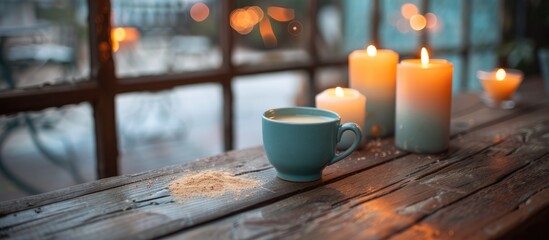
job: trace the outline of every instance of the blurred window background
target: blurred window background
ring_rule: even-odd
[[[218,154],[224,151],[261,145],[260,115],[268,108],[311,105],[315,94],[329,87],[347,85],[347,56],[352,51],[373,43],[380,48],[391,48],[399,53],[401,59],[417,57],[420,47],[426,46],[434,58],[449,59],[454,65],[454,93],[479,90],[479,83],[475,76],[477,70],[509,64],[507,57],[516,47],[533,48],[530,43],[509,45],[503,40],[516,38],[516,21],[502,16],[520,16],[516,1],[484,0],[276,0],[270,1],[232,0],[1,0],[0,8],[0,100],[11,105],[1,106],[0,129],[0,201],[52,190],[116,174],[130,174]]]

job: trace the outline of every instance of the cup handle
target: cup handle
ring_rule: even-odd
[[[354,132],[355,133],[355,137],[354,141],[351,146],[342,153],[340,154],[336,154],[334,158],[327,165],[331,165],[337,162],[351,154],[359,145],[361,141],[362,135],[361,131],[359,127],[356,123],[345,123],[338,128],[337,143],[341,140],[342,135],[345,131],[350,130]]]

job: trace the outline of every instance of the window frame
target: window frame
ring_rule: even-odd
[[[117,134],[115,98],[118,94],[143,91],[160,91],[180,86],[205,83],[216,83],[222,86],[223,104],[222,112],[223,120],[224,151],[234,149],[234,94],[231,83],[235,77],[254,74],[299,70],[305,71],[308,75],[308,105],[313,105],[317,89],[316,75],[318,70],[325,67],[343,66],[347,65],[347,58],[324,60],[318,56],[316,40],[319,34],[317,24],[318,0],[308,0],[308,20],[310,24],[307,52],[311,55],[308,63],[284,63],[274,66],[236,66],[231,63],[235,33],[229,25],[229,16],[237,0],[221,0],[220,33],[220,44],[222,51],[222,63],[220,68],[211,70],[176,74],[118,78],[116,75],[110,33],[112,26],[110,21],[112,12],[110,0],[88,0],[88,19],[90,58],[90,75],[88,81],[71,84],[65,84],[32,89],[20,89],[0,93],[0,114],[4,115],[27,111],[37,111],[45,108],[89,102],[93,108],[96,147],[97,177],[102,178],[119,175],[119,150]],[[468,58],[471,52],[488,46],[472,46],[469,40],[471,23],[469,14],[474,0],[464,0],[461,19],[462,43],[459,48],[439,49],[435,52],[442,54],[446,53],[459,54],[463,58],[461,89],[467,88]],[[379,41],[380,21],[381,17],[380,8],[381,0],[373,0],[373,13],[371,17],[371,30],[372,42],[378,46],[382,46]],[[420,45],[429,47],[428,31],[422,30],[420,34]],[[420,0],[422,13],[429,12],[430,0]],[[417,52],[401,54],[401,58],[417,56]],[[503,9],[504,2],[500,1],[500,15]]]

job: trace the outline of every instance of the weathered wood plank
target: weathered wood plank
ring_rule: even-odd
[[[273,169],[267,169],[259,172],[252,172],[256,178],[272,182],[267,183],[256,197],[246,201],[230,202],[234,196],[229,196],[219,199],[207,199],[203,202],[191,204],[187,207],[189,211],[183,211],[179,205],[175,204],[165,189],[166,184],[171,180],[167,176],[163,176],[152,182],[148,188],[143,187],[143,183],[136,183],[125,186],[119,189],[114,189],[93,194],[84,199],[75,199],[56,204],[45,206],[40,209],[41,218],[36,218],[36,209],[24,211],[16,216],[0,219],[0,226],[10,229],[5,234],[14,236],[18,233],[33,234],[39,234],[52,233],[90,224],[97,218],[116,217],[127,214],[126,225],[132,225],[135,220],[132,216],[138,211],[154,212],[168,217],[167,221],[159,221],[155,232],[151,231],[146,233],[157,234],[163,229],[167,232],[194,224],[220,214],[229,213],[235,209],[224,207],[232,204],[236,207],[257,205],[258,199],[270,199],[278,194],[283,194],[313,187],[319,183],[298,184],[281,181],[274,177],[275,173]],[[365,164],[366,157],[359,157],[348,163],[347,169]],[[379,148],[372,148],[366,155],[371,159],[380,158]],[[86,203],[85,207],[91,210],[74,212],[70,207],[81,205],[84,200]],[[113,228],[109,233],[114,234],[121,225],[114,225],[107,222],[102,223]],[[46,229],[36,229],[34,228],[47,223],[53,227]],[[103,205],[102,212],[90,206]],[[204,211],[204,207],[215,206],[212,211]],[[108,205],[104,203],[106,199],[112,199]],[[121,232],[121,237],[132,233]],[[335,172],[328,171],[326,175],[329,176]],[[83,235],[85,231],[78,234]],[[340,177],[342,174],[333,177]],[[175,219],[178,221],[168,221]],[[67,213],[62,212],[66,209]],[[69,218],[70,222],[65,219]],[[382,144],[386,146],[390,144]]]
[[[116,177],[102,179],[46,193],[8,201],[0,202],[0,216],[4,216],[8,214],[23,210],[36,208],[45,205],[70,199],[134,183],[146,181],[157,178],[161,176],[175,174],[180,174],[191,169],[195,169],[199,170],[217,166],[220,167],[233,167],[241,171],[250,171],[267,166],[263,165],[252,165],[259,162],[251,160],[259,158],[264,154],[261,146],[253,148],[236,151],[231,151],[218,155],[183,164],[169,166],[159,169],[133,174],[124,175]]]
[[[513,136],[508,135],[495,138],[480,137],[476,134],[469,134],[460,139],[454,139],[453,144],[464,147],[458,149],[454,157],[439,159],[439,156],[432,157],[432,161],[428,161],[430,156],[425,157],[410,155],[325,186],[264,207],[240,214],[180,233],[175,238],[197,239],[210,238],[302,238],[329,237],[346,238],[358,233],[362,237],[383,237],[412,224],[418,219],[443,206],[483,187],[498,181],[498,177],[502,177],[527,165],[530,160],[538,158],[549,152],[548,148],[538,144],[530,145],[513,141]],[[520,129],[533,127],[548,117],[543,110],[515,120],[501,123],[486,130],[504,128],[515,129],[514,134],[520,134]],[[494,162],[500,155],[512,160],[502,163]],[[542,129],[536,128],[540,131],[548,131]],[[485,148],[479,148],[483,143]],[[476,151],[470,148],[477,147]]]
[[[504,145],[499,145],[490,149],[489,151],[444,169],[435,175],[430,176],[378,200],[362,204],[351,215],[368,212],[366,217],[361,218],[361,223],[355,225],[362,229],[357,236],[361,238],[385,238],[410,226],[441,208],[459,202],[464,198],[494,184],[499,182],[523,168],[527,167],[535,160],[547,161],[548,150],[547,145],[525,144],[512,141]],[[341,236],[335,231],[316,231],[313,236]],[[532,185],[528,186],[530,191],[538,191],[546,186],[538,186]],[[501,202],[492,202],[491,208],[500,208]],[[545,178],[537,178],[541,182],[547,184],[549,180],[545,174]],[[443,215],[448,219],[456,221],[456,215]],[[464,221],[464,225],[477,223]],[[327,225],[320,225],[318,229],[322,229]],[[376,214],[384,215],[378,218]],[[381,204],[382,209],[378,209]]]
[[[549,206],[549,157],[545,157],[539,161],[533,162],[527,167],[508,178],[478,192],[448,207],[444,208],[403,232],[395,236],[394,239],[442,238],[475,239],[501,238],[505,234],[514,229],[527,219],[534,216]],[[545,236],[549,236],[549,229],[545,229]]]
[[[493,231],[491,235],[495,235],[495,238],[504,239],[549,239],[549,229],[546,227],[549,226],[549,206],[547,206],[547,199],[549,199],[549,189],[546,188],[528,199],[515,210],[499,220],[497,220],[485,227],[488,229],[514,229],[504,234],[503,231]]]

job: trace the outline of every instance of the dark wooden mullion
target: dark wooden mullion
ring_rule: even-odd
[[[97,96],[97,86],[95,82],[89,82],[48,87],[19,90],[8,91],[0,94],[0,115],[14,114],[19,112],[30,111],[36,111],[51,107],[60,107],[69,104],[74,104],[87,101],[90,102],[95,100]]]
[[[382,46],[380,43],[380,39],[379,34],[380,36],[381,12],[381,4],[380,0],[374,0],[373,3],[373,8],[371,26],[371,30],[372,42],[377,48],[381,48]]]
[[[461,44],[462,52],[461,54],[463,62],[462,67],[462,72],[461,79],[460,90],[467,89],[468,85],[468,74],[469,66],[468,66],[470,51],[471,51],[470,36],[471,22],[470,18],[473,17],[470,15],[472,9],[471,0],[462,1],[461,26],[461,37],[462,35]]]
[[[432,51],[432,50],[429,44],[429,36],[427,28],[425,28],[420,31],[419,30],[420,38],[420,47],[426,47],[429,52]],[[430,11],[430,0],[421,0],[421,7],[420,14],[424,15]],[[416,54],[419,54],[419,50],[418,53]]]
[[[307,51],[308,51],[310,62],[310,67],[306,69],[308,76],[308,87],[307,106],[315,106],[315,98],[316,94],[319,89],[316,89],[316,78],[317,64],[319,61],[319,57],[317,51],[317,47],[318,25],[317,20],[318,4],[317,0],[308,0],[309,24],[309,38]]]
[[[180,86],[187,85],[205,83],[210,83],[221,82],[221,78],[225,75],[226,70],[222,69],[213,69],[207,71],[191,72],[179,74],[158,76],[144,76],[125,78],[119,79],[119,83],[116,90],[117,93],[123,93],[141,91],[157,91],[164,90]]]
[[[221,3],[221,15],[219,21],[221,31],[220,36],[220,43],[222,51],[222,71],[224,72],[220,79],[221,79],[221,83],[223,96],[223,126],[224,146],[224,150],[227,151],[234,149],[234,132],[235,128],[234,119],[234,95],[232,87],[232,82],[235,70],[232,62],[233,50],[233,45],[234,35],[230,25],[230,14],[234,6],[234,0],[223,0]]]
[[[223,80],[222,84],[223,96],[223,119],[224,141],[224,151],[228,151],[234,149],[234,131],[235,127],[234,120],[234,100],[232,88],[232,77],[226,76]]]
[[[115,99],[117,79],[115,73],[114,61],[112,56],[111,39],[110,35],[111,29],[111,6],[109,0],[88,0],[89,14],[88,18],[89,30],[89,39],[91,59],[90,58],[91,79],[97,82],[98,88],[98,98],[93,103],[94,115],[97,161],[97,177],[102,178],[114,176],[118,175],[118,149],[115,112]]]
[[[234,75],[239,76],[246,75],[259,74],[275,72],[286,71],[305,70],[314,66],[309,62],[290,62],[286,63],[282,62],[275,65],[269,65],[263,64],[265,65],[242,66],[235,66],[233,69]]]
[[[501,46],[502,41],[503,42],[507,42],[512,39],[507,39],[507,37],[513,36],[506,33],[505,28],[505,26],[508,26],[512,20],[504,17],[506,13],[506,1],[501,1],[498,3],[500,3],[498,11],[498,15],[499,22],[498,27],[500,31],[500,37],[498,43],[498,47]],[[498,66],[503,67],[508,67],[506,59],[502,54],[498,54],[499,56],[497,60],[498,64]]]

